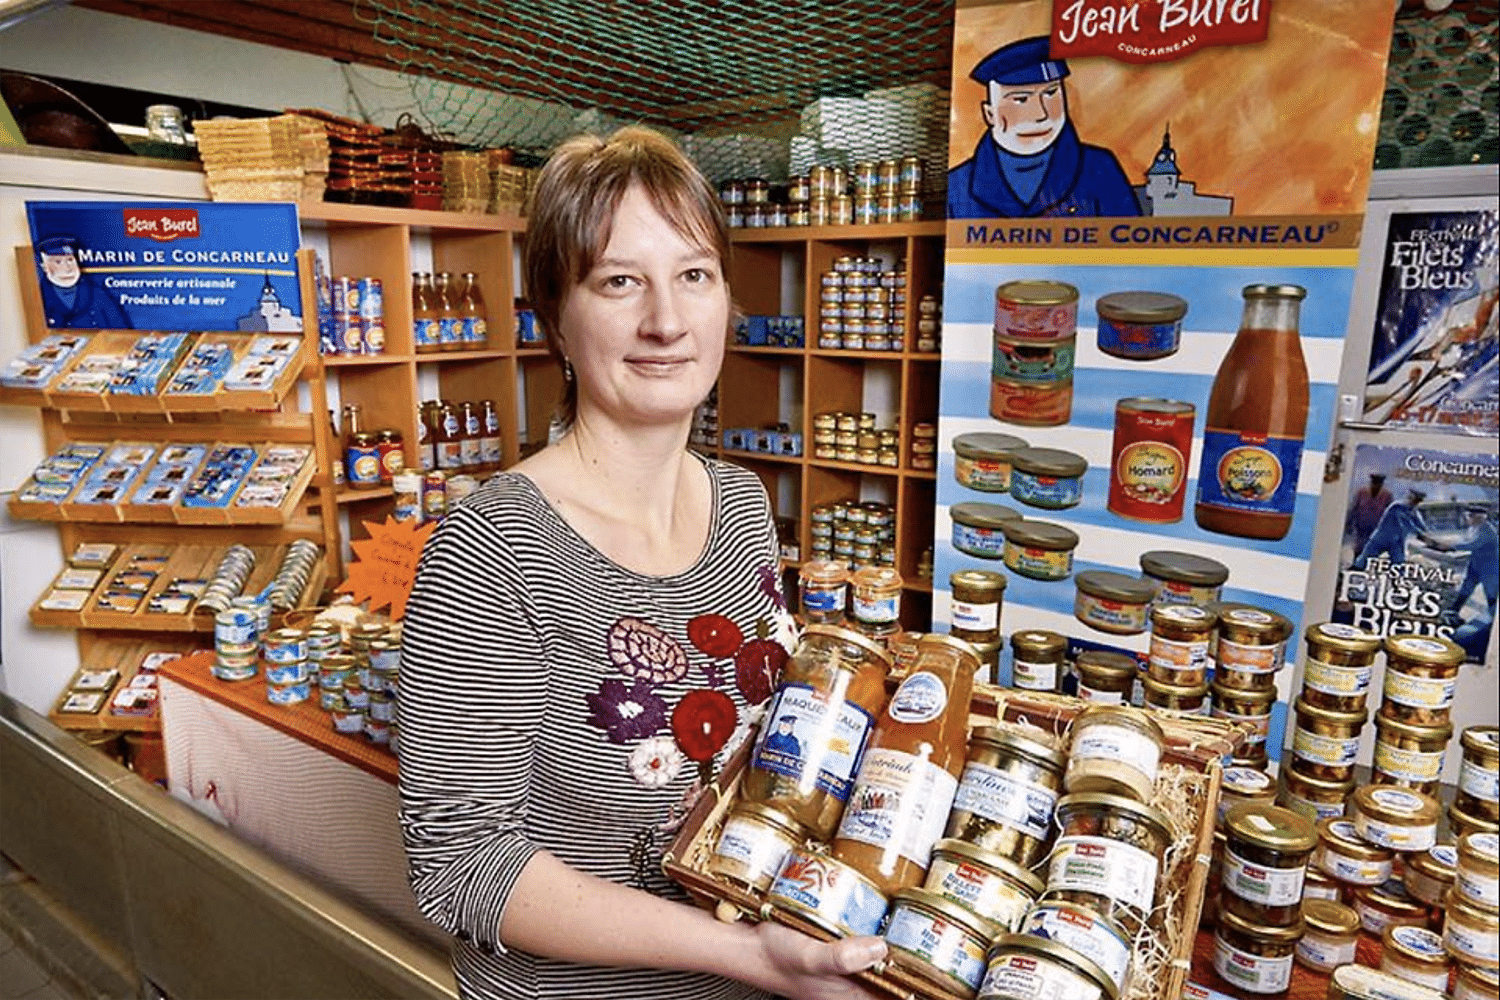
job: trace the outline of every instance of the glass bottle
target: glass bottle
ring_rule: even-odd
[[[917,659],[876,722],[874,734],[857,773],[855,784],[832,845],[833,856],[864,874],[887,896],[902,888],[920,884],[930,862],[932,846],[942,837],[966,759],[968,722],[974,677],[981,662],[972,644],[948,635],[928,634],[918,641]]]
[[[439,330],[439,350],[454,350],[460,348],[462,331],[457,306],[457,290],[453,275],[445,271],[435,275],[434,300]]]
[[[424,471],[436,467],[435,434],[434,430],[435,420],[433,412],[435,403],[431,400],[423,400],[420,405],[417,425],[418,431],[417,468]]]
[[[340,486],[345,485],[345,472],[343,458],[343,441],[335,411],[330,408],[328,414],[330,435],[329,445],[334,453],[334,460],[330,461],[333,485]]]
[[[440,348],[440,330],[431,275],[425,272],[413,272],[412,299],[413,331],[413,340],[414,350],[419,353],[433,352]]]
[[[502,463],[502,445],[499,414],[494,401],[490,399],[480,401],[481,415],[480,462],[483,471],[498,471]]]
[[[1253,284],[1243,289],[1245,303],[1240,328],[1215,377],[1207,410],[1195,516],[1198,525],[1207,530],[1242,537],[1277,540],[1286,537],[1292,521],[1309,404],[1309,384],[1298,328],[1300,304],[1307,291],[1291,284]]]
[[[437,421],[435,425],[436,434],[434,438],[437,468],[451,472],[459,470],[462,466],[462,424],[458,410],[451,402],[439,400],[437,404]]]
[[[477,471],[481,463],[481,420],[479,408],[472,401],[464,400],[459,403],[459,411],[461,426],[460,451],[460,460],[462,468],[469,472]]]
[[[458,310],[462,328],[462,340],[465,344],[482,345],[487,344],[488,334],[486,309],[476,273],[466,271],[462,276],[462,290]]]

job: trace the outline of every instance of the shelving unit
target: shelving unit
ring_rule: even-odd
[[[717,449],[718,457],[749,467],[763,478],[779,517],[796,518],[800,552],[811,550],[810,511],[820,504],[849,499],[876,499],[895,507],[897,569],[903,577],[902,625],[924,631],[932,625],[931,578],[917,575],[921,553],[931,545],[936,495],[935,472],[911,469],[911,427],[917,422],[936,422],[941,355],[914,351],[918,300],[925,294],[937,294],[941,288],[944,223],[937,220],[876,225],[735,230],[731,283],[739,308],[748,315],[803,315],[809,346],[804,348],[729,346],[719,387],[719,426],[756,427],[785,421],[803,435],[803,457]],[[907,262],[907,306],[904,352],[827,350],[817,348],[820,278],[843,255],[882,256]],[[813,415],[831,411],[877,411],[885,426],[900,418],[900,466],[890,467],[813,459]]]

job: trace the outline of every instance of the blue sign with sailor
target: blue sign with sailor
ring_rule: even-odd
[[[980,107],[988,130],[981,138],[972,157],[948,171],[948,218],[1115,216],[1137,216],[1143,214],[1136,193],[1115,155],[1109,149],[1082,143],[1068,114],[1065,78],[1070,74],[1065,60],[1051,58],[1049,37],[1040,35],[1007,44],[978,61],[969,76],[986,87],[987,97]]]

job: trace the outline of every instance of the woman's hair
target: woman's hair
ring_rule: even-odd
[[[574,137],[557,148],[543,169],[530,199],[522,262],[525,293],[551,353],[562,363],[565,359],[559,337],[560,314],[567,295],[588,276],[608,245],[614,214],[625,192],[634,184],[643,189],[656,209],[687,239],[715,255],[727,273],[730,255],[729,232],[715,191],[688,158],[666,137],[646,127],[628,126],[605,138],[588,135]],[[577,391],[575,381],[568,379],[556,418],[563,427],[570,426],[576,414]]]

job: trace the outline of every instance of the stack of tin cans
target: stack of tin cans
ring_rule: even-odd
[[[242,592],[257,561],[253,550],[241,544],[235,544],[228,547],[213,575],[198,598],[196,607],[219,613],[229,608],[234,598]]]
[[[891,567],[895,565],[894,526],[894,509],[889,505],[873,501],[862,502],[852,500],[815,505],[811,511],[811,540],[810,551],[813,559],[836,559],[851,567]]]
[[[265,677],[268,701],[274,704],[285,705],[299,704],[310,698],[311,672],[307,649],[307,633],[302,629],[284,628],[265,634],[261,644],[261,654],[265,664]]]
[[[279,611],[285,611],[295,607],[306,589],[321,553],[320,547],[308,539],[296,539],[289,546],[266,594],[272,608]]]
[[[332,331],[331,344],[324,343],[325,352],[346,356],[359,355],[377,355],[384,352],[386,338],[383,313],[383,284],[379,277],[362,277],[334,276],[330,279],[332,308]],[[335,348],[332,352],[327,351],[328,346]]]
[[[893,269],[886,269],[881,260],[873,257],[842,256],[833,261],[833,270],[823,272],[820,279],[820,319],[817,345],[821,349],[904,351],[907,310],[905,261],[898,260]]]

